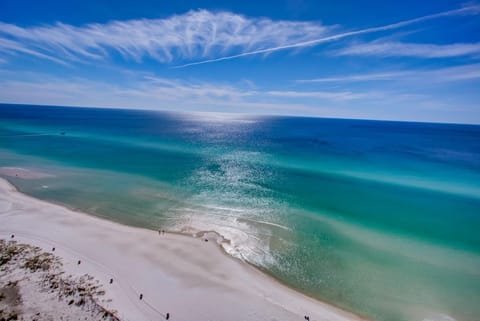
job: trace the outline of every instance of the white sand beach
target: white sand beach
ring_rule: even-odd
[[[304,315],[310,316],[310,320],[326,320],[333,321],[364,320],[359,317],[322,302],[310,298],[285,286],[251,266],[226,255],[216,243],[212,234],[208,243],[203,239],[131,227],[70,210],[64,207],[36,199],[20,193],[7,181],[0,179],[0,238],[10,239],[13,234],[16,241],[41,247],[44,251],[51,251],[55,246],[55,254],[62,258],[65,271],[73,275],[82,275],[86,273],[100,280],[106,292],[105,308],[116,310],[120,320],[143,321],[164,320],[168,311],[171,320],[194,321],[236,320],[240,321],[257,320],[304,320]],[[113,285],[108,281],[113,278]],[[143,293],[143,300],[138,298]]]

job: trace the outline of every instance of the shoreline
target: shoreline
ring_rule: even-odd
[[[171,316],[171,320],[299,320],[304,320],[304,315],[309,315],[311,320],[329,320],[333,321],[366,320],[349,312],[296,291],[253,265],[241,261],[227,254],[215,237],[207,232],[206,236],[196,237],[178,233],[163,233],[143,228],[129,226],[38,199],[22,193],[6,179],[0,178],[0,237],[8,238],[15,233],[15,240],[38,246],[49,252],[55,246],[55,254],[62,258],[66,272],[76,275],[87,273],[100,280],[106,291],[106,297],[110,300],[105,307],[117,311],[121,320],[149,320],[165,318],[167,311]],[[80,266],[74,263],[79,259],[83,262]],[[114,279],[113,285],[107,283],[110,278]],[[139,301],[138,294],[143,294],[144,298]],[[216,242],[204,242],[208,239]]]

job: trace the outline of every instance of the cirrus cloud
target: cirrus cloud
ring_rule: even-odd
[[[467,56],[480,57],[480,43],[459,43],[442,45],[434,44],[411,43],[395,42],[385,42],[375,41],[375,42],[355,44],[339,50],[334,53],[334,55],[343,56],[370,56],[393,57],[406,57],[429,58],[445,58],[463,56]]]
[[[267,18],[249,17],[229,12],[214,12],[206,10],[197,10],[160,19],[115,20],[105,23],[93,23],[77,26],[59,22],[55,24],[23,27],[0,22],[0,54],[2,59],[9,55],[29,55],[62,63],[97,61],[108,58],[115,54],[120,54],[123,58],[139,62],[148,57],[162,63],[178,61],[184,64],[175,67],[183,67],[239,58],[254,55],[265,55],[276,51],[306,48],[316,46],[323,43],[366,34],[389,31],[430,20],[454,16],[475,15],[480,13],[480,5],[469,5],[460,8],[401,21],[381,26],[355,30],[334,32],[339,26],[325,26],[318,22],[275,20]],[[457,46],[448,50],[454,52],[466,50]],[[416,51],[425,52],[431,48],[417,48]]]
[[[49,59],[62,59],[69,61],[104,59],[114,53],[119,53],[123,58],[138,61],[148,57],[164,63],[179,59],[206,58],[236,52],[242,52],[310,40],[326,34],[331,28],[315,22],[276,21],[266,18],[248,18],[242,15],[226,12],[211,12],[204,9],[162,19],[145,19],[121,21],[113,21],[103,24],[93,23],[77,27],[62,23],[51,25],[28,27],[23,28],[12,24],[0,23],[0,52],[11,54],[23,53]]]
[[[433,84],[445,82],[466,81],[471,80],[471,81],[480,79],[480,63],[475,63],[471,64],[433,69],[411,69],[383,72],[344,75],[307,79],[296,80],[297,83],[349,83],[360,82],[383,81],[407,81],[411,83],[426,82]]]

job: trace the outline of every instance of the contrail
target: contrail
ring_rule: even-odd
[[[182,68],[197,65],[221,61],[234,59],[247,56],[294,48],[312,46],[319,44],[361,34],[371,33],[395,29],[412,24],[428,20],[449,16],[453,16],[465,14],[478,14],[480,11],[480,5],[473,5],[457,9],[424,16],[387,25],[342,33],[325,37],[302,42],[298,43],[262,49],[238,54],[234,55],[211,59],[175,66],[171,68]]]

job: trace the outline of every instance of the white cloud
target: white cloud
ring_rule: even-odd
[[[277,102],[261,99],[263,93],[219,83],[193,82],[171,79],[148,77],[121,85],[79,78],[62,79],[41,74],[33,75],[29,74],[29,80],[6,80],[0,81],[0,102],[5,103],[45,104],[50,105],[131,108],[182,110],[214,111],[259,112],[264,109],[266,113],[273,113],[288,110],[297,110],[304,113],[311,113],[308,107],[302,104]]]
[[[408,72],[397,71],[399,72],[368,73],[364,74],[347,75],[331,77],[326,77],[310,79],[303,79],[295,81],[301,83],[321,83],[344,82],[358,82],[369,81],[388,80],[392,80],[397,79],[402,76],[406,74],[411,74]]]
[[[225,56],[218,58],[209,59],[185,64],[176,67],[179,68],[215,62],[234,59],[252,55],[265,54],[282,50],[315,46],[327,42],[334,41],[353,36],[397,29],[402,27],[421,22],[444,17],[463,15],[476,15],[480,13],[480,5],[470,5],[461,8],[424,16],[382,26],[375,27],[328,35],[320,38],[272,47],[244,52],[238,54]]]
[[[378,90],[373,92],[343,91],[301,91],[274,89],[254,89],[242,82],[235,84],[189,81],[145,76],[114,84],[109,82],[79,78],[52,77],[41,73],[8,71],[0,69],[0,103],[17,103],[89,107],[139,108],[157,110],[226,112],[264,114],[299,115],[313,115],[317,116],[378,119],[456,121],[480,122],[476,106],[455,101],[453,105],[451,100],[424,92],[416,92],[389,90]],[[460,72],[456,73],[452,72],[453,77],[459,77]],[[18,80],[12,80],[14,73]]]
[[[377,93],[366,93],[368,92],[357,93],[349,91],[311,91],[267,91],[263,93],[263,94],[275,97],[292,98],[297,99],[308,98],[312,98],[322,100],[327,100],[335,102],[354,100],[378,97],[380,95]]]
[[[381,81],[395,81],[406,80],[410,82],[428,82],[433,84],[435,83],[459,81],[472,80],[480,79],[480,64],[470,64],[458,66],[448,67],[434,69],[428,69],[402,70],[374,73],[370,73],[347,75],[298,80],[295,82],[302,83],[347,83],[358,82]]]
[[[249,18],[229,12],[211,12],[204,9],[162,19],[147,19],[120,21],[113,21],[103,24],[94,23],[78,27],[61,23],[50,25],[23,28],[12,24],[0,23],[0,52],[30,54],[44,58],[53,56],[66,61],[105,59],[114,51],[127,59],[140,61],[147,56],[161,62],[170,62],[178,58],[199,58],[212,57],[229,53],[247,51],[309,40],[325,34],[330,28],[311,22],[283,21],[274,21],[267,18]]]
[[[21,53],[34,56],[35,57],[50,60],[62,64],[66,63],[60,59],[58,59],[47,54],[42,53],[28,48],[17,42],[7,39],[0,38],[0,53]],[[0,57],[5,63],[6,59]]]
[[[471,80],[480,79],[480,64],[470,64],[470,65],[451,67],[440,69],[428,71],[424,71],[424,79],[433,82],[445,82],[452,81]]]
[[[243,81],[236,85],[220,83],[192,81],[144,76],[119,84],[115,84],[80,78],[70,78],[66,79],[40,74],[28,73],[24,76],[18,75],[20,80],[8,80],[9,76],[8,71],[3,71],[4,80],[0,80],[0,102],[77,106],[113,107],[204,111],[239,112],[295,114],[317,114],[325,106],[335,105],[355,100],[376,98],[370,93],[356,93],[348,91],[293,91],[252,89],[252,83]]]
[[[203,59],[176,67],[182,67],[231,59],[252,55],[265,54],[281,50],[303,48],[358,35],[395,29],[428,20],[451,16],[479,14],[480,10],[478,4],[382,26],[333,34],[334,26],[325,26],[317,22],[285,21],[276,21],[266,18],[251,18],[228,12],[212,12],[205,10],[192,11],[179,15],[175,15],[162,19],[144,19],[120,21],[112,21],[104,24],[96,23],[78,26],[61,23],[50,25],[24,27],[0,22],[0,54],[7,55],[24,54],[64,63],[72,61],[96,61],[108,58],[114,53],[119,54],[124,58],[139,62],[146,57],[165,63],[176,61]]]
[[[480,57],[480,43],[459,43],[442,45],[432,44],[413,43],[391,42],[384,42],[374,41],[376,42],[354,44],[334,52],[334,55],[343,56],[362,56],[401,57],[435,58],[444,58],[462,56],[469,56]]]

